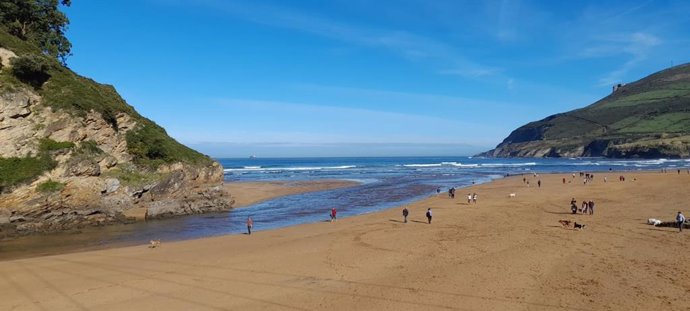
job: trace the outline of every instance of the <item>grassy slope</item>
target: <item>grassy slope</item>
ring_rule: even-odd
[[[533,130],[540,133],[543,139],[550,140],[593,138],[604,137],[644,137],[652,135],[669,134],[681,136],[690,134],[690,65],[682,65],[658,72],[638,81],[629,84],[599,101],[587,107],[553,116],[540,121],[533,122],[522,127],[518,130]],[[529,138],[521,132],[512,134],[506,141],[516,141],[521,137],[531,141],[536,138]]]
[[[117,124],[116,115],[122,112],[127,114],[139,123],[138,128],[129,132],[126,136],[128,144],[128,151],[134,156],[136,165],[146,169],[154,169],[165,163],[182,162],[197,165],[208,165],[212,163],[211,159],[179,143],[167,135],[166,131],[152,121],[138,114],[134,109],[123,100],[112,86],[100,84],[90,79],[79,76],[53,59],[48,59],[51,65],[49,70],[50,78],[41,88],[36,90],[42,97],[42,104],[57,110],[61,110],[78,117],[82,117],[92,110],[98,112],[117,130]],[[0,172],[4,180],[0,182],[0,186],[11,186],[15,184],[33,180],[45,170],[50,169],[51,165],[37,165],[44,162],[37,158],[21,158],[6,159],[0,158]],[[0,46],[13,51],[19,56],[30,54],[40,54],[40,50],[31,44],[18,39],[0,29]],[[20,88],[31,88],[18,81],[6,68],[0,74],[0,92],[5,92]],[[34,166],[38,169],[28,169]]]

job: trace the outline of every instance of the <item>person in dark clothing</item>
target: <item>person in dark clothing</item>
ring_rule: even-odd
[[[589,201],[589,213],[590,215],[594,215],[594,201]]]
[[[426,216],[428,220],[429,225],[430,224],[432,220],[432,213],[431,208],[428,208],[427,213],[426,211]]]
[[[686,219],[684,215],[679,211],[677,215],[676,220],[678,224],[679,230],[679,232],[682,232],[683,226]]]
[[[407,208],[405,207],[404,209],[403,207],[402,214],[404,218],[404,223],[407,223],[407,218],[409,214],[409,212]]]
[[[253,221],[251,217],[248,217],[246,222],[247,226],[248,235],[251,235],[251,231],[253,226]]]
[[[571,210],[572,214],[576,214],[577,212],[577,202],[573,197],[570,203],[571,203]]]

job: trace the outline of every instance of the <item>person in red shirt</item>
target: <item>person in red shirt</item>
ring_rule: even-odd
[[[331,216],[331,222],[335,221],[336,219],[336,217],[337,213],[336,208],[332,208],[331,211],[330,218]]]

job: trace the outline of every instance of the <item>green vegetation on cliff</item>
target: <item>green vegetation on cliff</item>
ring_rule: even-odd
[[[33,89],[41,98],[41,104],[57,111],[64,111],[76,117],[82,118],[92,111],[100,114],[111,127],[118,131],[118,115],[125,113],[137,124],[135,128],[127,130],[126,138],[129,152],[143,174],[153,171],[163,164],[180,162],[195,165],[206,166],[212,163],[211,159],[179,143],[169,136],[164,129],[148,119],[140,115],[122,99],[113,86],[100,84],[92,80],[78,75],[63,65],[64,57],[68,56],[70,46],[63,33],[68,21],[57,9],[59,1],[15,0],[0,0],[0,48],[8,49],[18,56],[12,60],[12,69],[3,68],[0,72],[0,92],[10,92],[22,89]],[[72,142],[57,142],[44,139],[40,143],[40,155],[23,158],[0,158],[0,190],[34,180],[44,172],[55,167],[51,151],[75,147]],[[96,155],[100,149],[94,142],[82,142],[75,152],[80,156]],[[17,17],[23,11],[34,18]],[[71,1],[60,1],[66,6]],[[43,12],[33,11],[39,9],[48,10]],[[44,25],[56,26],[49,29]],[[45,38],[57,39],[52,41]]]
[[[492,156],[595,156],[618,157],[690,157],[690,64],[684,64],[658,72],[635,82],[620,86],[608,96],[587,107],[551,116],[539,121],[529,123],[515,130],[495,149],[484,154]]]
[[[21,40],[29,42],[38,46],[43,54],[50,55],[64,62],[65,58],[70,54],[71,44],[65,36],[65,32],[69,21],[66,15],[59,10],[59,5],[70,6],[71,0],[0,0],[0,26],[3,30]]]
[[[49,193],[56,192],[61,190],[64,188],[65,184],[51,180],[49,180],[39,184],[37,187],[38,192]]]
[[[45,172],[55,168],[57,163],[53,158],[52,153],[58,151],[66,149],[70,149],[74,147],[73,142],[59,142],[45,138],[39,141],[39,153],[36,157],[32,156],[21,158],[17,157],[7,158],[0,157],[0,194],[6,189],[23,183],[32,181]]]
[[[33,180],[44,172],[53,169],[57,163],[47,154],[43,154],[36,157],[31,157],[19,158],[15,157],[9,158],[0,158],[0,194],[6,189],[22,183],[29,182]]]

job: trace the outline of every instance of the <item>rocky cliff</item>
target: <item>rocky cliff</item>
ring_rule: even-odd
[[[690,63],[661,71],[632,83],[615,86],[611,94],[589,106],[569,112],[553,115],[542,120],[529,123],[515,130],[494,149],[479,155],[494,157],[598,157],[621,158],[690,158]]]
[[[176,142],[153,122],[141,116],[122,100],[112,87],[78,76],[57,62],[42,57],[33,47],[15,39],[0,31],[0,180],[0,237],[9,235],[70,229],[90,225],[101,225],[162,217],[224,210],[230,208],[233,200],[222,188],[223,170],[218,163]],[[34,67],[43,72],[47,78],[40,81],[26,79],[17,68],[22,57],[44,65]]]

